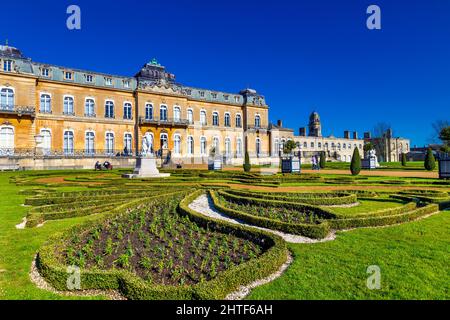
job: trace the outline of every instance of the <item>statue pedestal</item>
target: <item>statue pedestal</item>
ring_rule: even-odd
[[[134,178],[160,178],[169,177],[171,173],[160,173],[156,166],[156,162],[155,158],[151,157],[138,157],[136,160],[136,165],[134,170],[132,174],[124,174],[123,177],[131,179]]]

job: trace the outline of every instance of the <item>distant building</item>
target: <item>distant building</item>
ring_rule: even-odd
[[[309,118],[308,135],[306,132],[306,128],[302,126],[299,130],[298,136],[294,136],[293,138],[302,154],[303,162],[309,162],[312,155],[317,155],[321,152],[326,152],[327,160],[347,162],[350,162],[355,148],[358,148],[362,158],[363,152],[364,140],[358,138],[357,132],[344,131],[344,137],[342,138],[334,137],[333,135],[326,137],[322,136],[322,126],[319,114],[316,112],[312,112]]]
[[[392,129],[388,129],[381,137],[372,137],[369,131],[364,134],[364,141],[367,143],[372,143],[375,148],[379,162],[397,162],[401,160],[401,154],[404,153],[406,154],[410,152],[410,140],[405,138],[398,137],[394,137]]]

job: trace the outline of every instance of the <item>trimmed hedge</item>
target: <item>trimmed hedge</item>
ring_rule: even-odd
[[[339,219],[330,220],[329,222],[331,227],[334,229],[342,229],[364,227],[369,227],[390,225],[412,221],[423,216],[439,211],[439,206],[435,204],[431,204],[405,213],[401,213],[385,216],[387,215],[376,216],[361,218]]]
[[[251,215],[247,213],[228,208],[220,202],[215,191],[210,190],[209,193],[213,201],[214,205],[218,210],[231,217],[247,222],[247,223],[262,227],[281,231],[292,234],[302,235],[310,238],[321,239],[326,237],[330,231],[329,224],[324,221],[318,224],[305,224],[301,223],[295,224],[267,218]],[[334,214],[316,207],[301,205],[294,203],[294,207],[298,208],[302,207],[323,212],[334,216]],[[270,201],[273,205],[282,204],[290,206],[285,202],[277,201]],[[262,199],[255,199],[247,198],[250,202],[253,201],[258,202]]]
[[[183,215],[187,215],[195,222],[201,226],[218,232],[229,233],[248,239],[263,246],[265,252],[259,257],[219,273],[214,279],[188,286],[153,285],[128,271],[120,270],[100,270],[96,269],[82,270],[81,275],[81,283],[82,289],[112,289],[120,291],[126,297],[132,300],[155,299],[167,300],[198,299],[224,299],[227,295],[241,286],[267,276],[276,271],[286,260],[287,251],[285,243],[280,237],[267,233],[245,227],[239,226],[203,216],[188,208],[189,203],[204,192],[202,189],[192,193],[182,200],[178,207],[178,212]],[[64,235],[58,234],[39,250],[37,257],[37,267],[43,277],[58,290],[67,290],[66,284],[67,278],[66,266],[62,265],[55,256],[56,251],[63,241]],[[87,222],[80,226],[73,227],[70,232],[81,232],[114,215],[122,213],[126,209],[121,206],[99,220]],[[139,204],[135,202],[134,209]],[[191,191],[183,193],[187,194]]]
[[[100,213],[108,211],[125,202],[135,203],[141,201],[144,197],[144,201],[147,200],[157,198],[162,196],[178,194],[181,192],[179,191],[170,193],[168,192],[162,192],[159,194],[154,194],[150,196],[146,194],[139,194],[135,196],[130,199],[122,199],[122,201],[117,201],[118,199],[114,197],[114,202],[108,201],[102,205],[95,205],[88,207],[69,210],[63,211],[48,212],[44,212],[30,211],[27,217],[26,227],[31,228],[50,220],[56,220],[63,219],[86,216]],[[46,210],[44,209],[53,206],[41,206],[33,209]],[[108,200],[112,197],[107,197],[109,198],[104,200]]]
[[[343,192],[317,193],[280,193],[274,192],[270,193],[266,192],[255,192],[243,191],[234,189],[226,190],[227,193],[239,196],[263,199],[268,200],[273,200],[295,202],[314,205],[328,206],[331,205],[342,205],[353,204],[357,202],[357,198],[356,194],[352,194]]]

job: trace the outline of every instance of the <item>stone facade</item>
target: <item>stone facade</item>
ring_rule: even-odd
[[[394,137],[392,129],[388,129],[381,137],[372,137],[369,132],[364,133],[364,138],[365,142],[373,144],[375,148],[379,162],[400,162],[402,153],[408,154],[411,150],[410,149],[410,140],[405,138],[398,137]]]
[[[241,164],[247,150],[254,164],[271,162],[272,143],[268,109],[265,98],[252,89],[247,89],[237,93],[228,93],[190,87],[177,83],[174,76],[155,60],[148,63],[133,77],[117,76],[35,62],[23,56],[19,49],[0,45],[0,157],[18,157],[36,150],[36,140],[42,140],[43,156],[68,158],[76,156],[86,158],[97,156],[108,156],[133,157],[139,153],[143,136],[148,135],[152,137],[152,150],[163,158],[169,156],[172,162],[205,164],[212,147],[230,164]]]
[[[308,135],[304,126],[299,129],[299,135],[292,138],[297,143],[297,149],[301,151],[303,164],[311,162],[311,157],[322,152],[326,153],[327,160],[335,161],[350,162],[355,148],[358,148],[362,158],[363,155],[364,140],[358,138],[357,132],[344,131],[344,138],[339,138],[332,136],[326,137],[322,136],[322,126],[318,112],[314,112],[310,115],[309,124],[309,130]]]

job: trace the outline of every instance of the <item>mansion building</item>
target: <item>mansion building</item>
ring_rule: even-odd
[[[339,138],[332,136],[322,136],[322,125],[318,112],[314,112],[310,115],[307,134],[307,127],[300,127],[298,136],[294,136],[293,139],[297,145],[297,149],[301,151],[302,156],[305,160],[301,162],[310,162],[312,156],[317,155],[321,152],[325,152],[327,160],[346,162],[350,162],[355,148],[358,148],[361,156],[364,156],[363,146],[364,148],[364,140],[358,138],[357,132],[344,131],[344,138]]]
[[[0,158],[16,159],[28,157],[43,159],[73,159],[65,162],[73,166],[91,168],[96,157],[131,158],[139,154],[143,137],[150,137],[152,150],[163,159],[167,154],[174,162],[178,160],[184,163],[205,163],[212,149],[230,164],[241,164],[247,150],[253,163],[267,163],[278,156],[280,142],[286,129],[269,124],[268,107],[264,97],[251,89],[246,89],[236,94],[190,87],[177,83],[173,75],[155,60],[148,63],[133,77],[118,76],[35,62],[23,55],[20,50],[10,46],[0,46]],[[89,158],[88,164],[74,159]],[[54,163],[42,167],[55,167]]]

